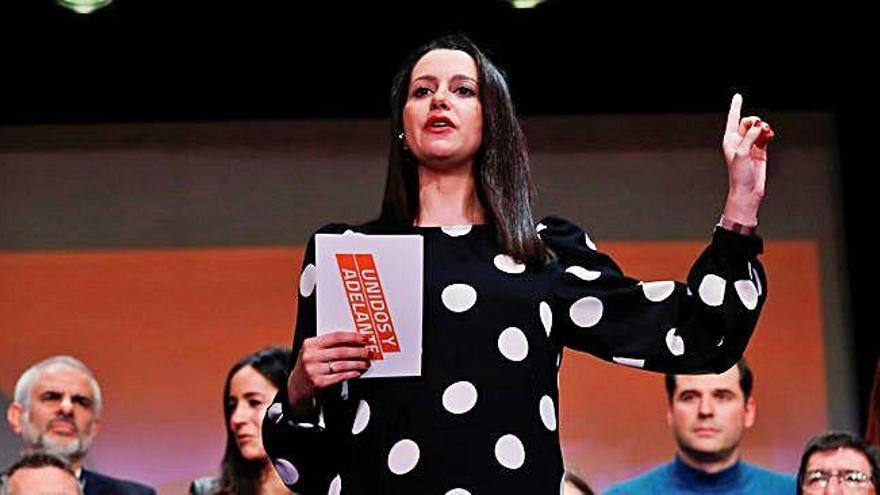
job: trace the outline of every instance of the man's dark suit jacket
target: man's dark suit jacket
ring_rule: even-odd
[[[154,489],[139,483],[114,478],[95,472],[82,469],[80,480],[84,487],[84,495],[157,495]]]

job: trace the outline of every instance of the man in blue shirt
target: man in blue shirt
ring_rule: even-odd
[[[677,452],[674,460],[635,478],[614,485],[606,491],[606,495],[683,494],[728,494],[793,495],[797,489],[794,476],[777,473],[743,462],[740,458],[740,445],[744,433],[755,423],[756,403],[752,393],[753,376],[745,361],[741,361],[724,373],[701,375],[666,375],[666,384],[668,402],[667,419],[677,443]]]

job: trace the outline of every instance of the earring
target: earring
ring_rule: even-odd
[[[405,132],[401,131],[397,136],[399,141],[400,141],[401,145],[404,150],[409,150],[407,143],[406,138]]]

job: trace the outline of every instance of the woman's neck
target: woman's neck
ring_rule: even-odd
[[[291,493],[284,484],[271,463],[267,463],[263,470],[260,482],[258,493],[262,495],[288,495]]]
[[[453,170],[439,170],[428,167],[419,166],[419,182],[420,186],[419,201],[419,215],[415,223],[419,226],[442,226],[480,224],[485,223],[485,213],[477,197],[474,179],[471,166],[457,168]]]

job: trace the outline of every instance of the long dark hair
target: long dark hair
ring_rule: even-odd
[[[474,173],[477,196],[490,224],[494,226],[500,246],[517,261],[538,265],[545,263],[549,252],[536,234],[532,210],[534,191],[531,181],[528,155],[525,137],[516,117],[506,81],[502,73],[473,42],[463,35],[455,34],[442,37],[431,41],[412,52],[399,69],[392,82],[391,97],[391,133],[388,172],[379,223],[387,227],[411,227],[419,214],[419,189],[418,166],[414,156],[404,148],[400,135],[404,131],[403,110],[407,100],[412,69],[422,56],[435,49],[447,49],[463,51],[472,57],[476,64],[480,87],[479,94],[483,118],[483,131],[482,142],[474,161]]]
[[[874,381],[870,398],[867,425],[865,437],[866,441],[876,446],[880,447],[880,359],[878,362],[874,377]]]
[[[225,453],[221,464],[220,493],[230,495],[257,495],[265,464],[259,460],[254,461],[245,459],[242,455],[235,439],[235,435],[230,426],[230,419],[234,408],[229,401],[231,379],[238,371],[247,366],[252,367],[279,389],[286,386],[288,367],[290,360],[290,352],[280,347],[269,347],[250,354],[237,362],[230,370],[226,378],[223,393],[223,406],[227,438]]]

